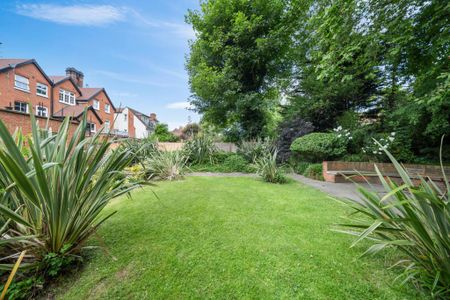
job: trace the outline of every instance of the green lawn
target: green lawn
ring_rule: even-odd
[[[256,299],[279,298],[326,299],[410,299],[419,297],[411,286],[398,287],[393,281],[398,274],[384,267],[394,254],[368,258],[357,259],[368,244],[349,249],[352,238],[330,231],[330,226],[346,213],[341,205],[327,198],[323,193],[296,183],[281,185],[264,183],[255,178],[190,177],[182,181],[159,183],[157,187],[144,189],[134,192],[132,199],[124,197],[116,200],[108,206],[107,211],[118,210],[117,214],[107,221],[99,231],[110,252],[116,260],[99,250],[87,261],[84,269],[76,275],[66,277],[55,290],[57,298],[76,299],[217,298],[252,298]],[[158,195],[159,200],[152,194],[151,189]]]

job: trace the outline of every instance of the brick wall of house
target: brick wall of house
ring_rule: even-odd
[[[51,99],[51,92],[52,88],[50,83],[34,64],[27,64],[5,72],[0,73],[0,108],[4,108],[10,106],[14,106],[14,101],[19,101],[29,103],[31,103],[34,112],[37,105],[41,105],[47,107],[49,113],[50,113]],[[28,78],[30,91],[25,91],[15,88],[15,74]],[[36,94],[36,86],[38,82],[47,85],[48,91],[48,97],[44,97]],[[29,107],[29,111],[31,111],[31,107]]]
[[[135,138],[136,136],[136,130],[134,124],[134,115],[132,111],[133,110],[128,109],[128,125],[129,137]]]
[[[31,134],[31,127],[30,116],[27,114],[12,111],[8,110],[0,109],[0,118],[5,125],[12,134],[17,128],[21,129],[22,133],[26,135]],[[53,132],[57,132],[62,124],[62,121],[57,119],[49,119],[48,122],[49,128],[51,128]],[[37,123],[42,129],[46,126],[47,118],[40,117],[36,116]],[[78,123],[74,122],[70,124],[69,135],[72,136],[78,125]]]

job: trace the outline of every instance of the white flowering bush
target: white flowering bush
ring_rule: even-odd
[[[375,157],[378,160],[383,161],[388,159],[385,153],[385,150],[390,151],[396,140],[396,132],[392,132],[390,133],[385,133],[378,137],[376,137],[367,145],[361,148],[362,153],[371,157]]]
[[[336,134],[337,138],[341,141],[346,143],[346,144],[350,142],[353,138],[351,133],[350,130],[346,129],[341,126],[339,126],[333,129],[333,130]]]

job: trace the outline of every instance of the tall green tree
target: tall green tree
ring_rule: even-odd
[[[359,1],[353,0],[320,1],[311,1],[308,15],[297,19],[297,28],[302,29],[297,31],[295,36],[296,46],[290,50],[294,66],[292,76],[292,88],[290,94],[290,100],[289,113],[302,116],[313,123],[318,130],[325,130],[334,126],[338,117],[348,110],[359,111],[365,111],[375,108],[379,71],[376,67],[378,51],[375,41],[367,37],[361,26],[361,22],[364,15],[364,9],[358,5]]]
[[[291,42],[290,35],[292,29],[289,10],[289,1],[281,0],[209,0],[201,2],[201,11],[189,11],[186,19],[196,31],[197,37],[190,45],[190,54],[187,60],[187,66],[192,94],[191,102],[197,111],[209,122],[221,128],[233,130],[239,138],[250,138],[267,135],[273,129],[279,102],[280,75],[286,70],[288,65],[284,59]]]
[[[290,102],[286,110],[288,115],[300,115],[313,123],[318,130],[326,130],[336,125],[339,116],[348,111],[354,111],[378,118],[377,131],[398,131],[405,139],[405,147],[411,146],[414,153],[420,156],[429,151],[436,158],[441,135],[450,133],[450,74],[449,67],[450,35],[449,16],[450,5],[448,1],[392,0],[366,1],[350,0],[315,0],[310,2],[307,17],[297,18],[294,47],[290,48],[290,57],[294,66],[291,79]]]
[[[386,120],[385,125],[390,126],[391,130],[397,130],[410,137],[413,152],[420,156],[429,155],[437,159],[441,136],[447,133],[446,146],[450,145],[448,137],[450,133],[450,28],[450,2],[441,0],[424,1],[414,0],[383,0],[371,2],[369,13],[373,16],[370,29],[373,35],[377,34],[383,51],[380,63],[385,69],[385,87],[384,94],[391,105],[385,107],[392,111],[386,113]],[[394,99],[397,95],[403,95],[401,98]]]

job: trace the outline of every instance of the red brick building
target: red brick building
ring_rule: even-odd
[[[34,59],[0,59],[0,117],[12,132],[19,126],[25,134],[30,133],[29,114],[34,113],[40,121],[49,119],[49,123],[53,130],[57,131],[64,117],[68,116],[72,117],[73,128],[78,123],[85,108],[87,107],[88,128],[86,133],[94,133],[103,128],[103,132],[107,133],[113,126],[116,109],[104,88],[88,88],[83,86],[84,74],[74,68],[67,68],[65,76],[48,76]]]

